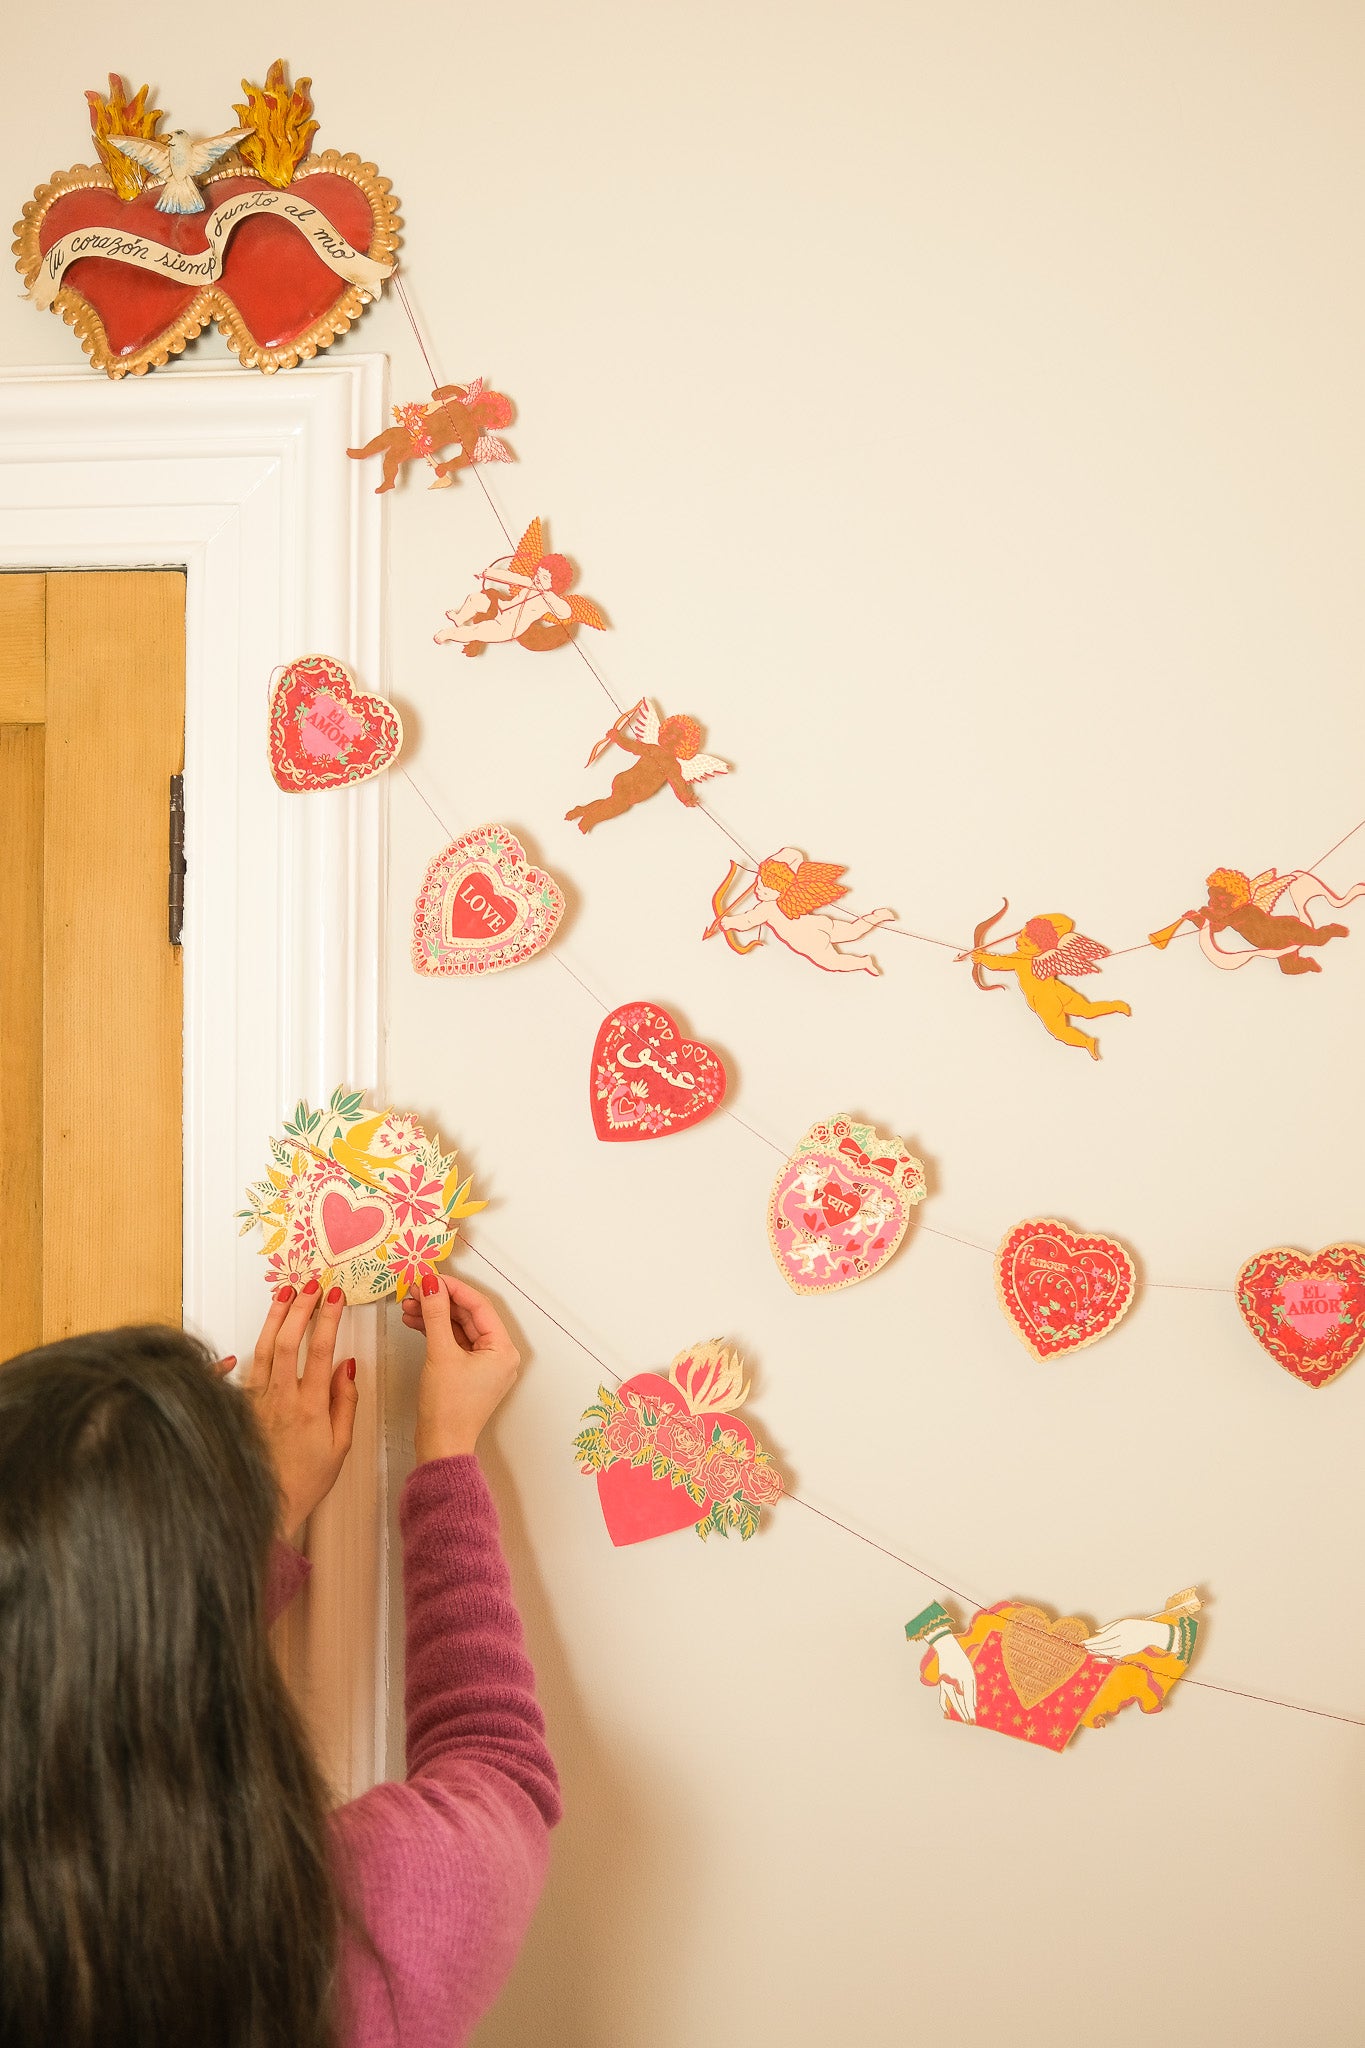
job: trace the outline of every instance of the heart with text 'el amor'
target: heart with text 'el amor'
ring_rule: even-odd
[[[308,655],[283,666],[272,683],[268,721],[268,741],[271,772],[278,786],[288,792],[316,792],[353,784],[387,769],[398,757],[404,736],[397,709],[381,696],[361,691],[348,667],[327,655]]]
[[[496,972],[528,960],[551,940],[565,909],[564,897],[557,883],[544,870],[530,865],[519,841],[504,825],[487,825],[460,836],[430,863],[414,911],[412,961],[417,972],[438,977]]]
[[[1260,1252],[1245,1263],[1238,1274],[1236,1297],[1243,1319],[1264,1349],[1298,1380],[1315,1389],[1327,1384],[1348,1366],[1365,1345],[1365,1245],[1337,1242],[1310,1256],[1282,1246]]]
[[[593,1049],[590,1094],[593,1121],[597,1137],[607,1142],[653,1139],[687,1129],[708,1117],[725,1098],[727,1075],[722,1061],[708,1045],[685,1036],[667,1010],[639,1001],[616,1008],[602,1023]]]

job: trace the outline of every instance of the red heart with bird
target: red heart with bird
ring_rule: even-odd
[[[314,792],[354,784],[388,768],[399,755],[403,736],[400,715],[385,698],[359,690],[350,669],[330,656],[310,654],[282,667],[272,686],[268,722],[268,747],[271,770],[278,787],[288,792]]]
[[[210,139],[156,131],[164,116],[145,110],[146,87],[129,102],[117,77],[107,98],[87,93],[101,165],[78,165],[38,187],[16,226],[15,256],[31,300],[71,324],[94,365],[115,379],[162,365],[213,320],[242,364],[269,372],[310,358],[353,324],[390,274],[402,224],[387,180],[355,154],[302,155],[315,128],[305,79],[290,91],[277,64],[262,87],[246,85],[247,104],[236,109],[245,126]]]
[[[1282,1246],[1259,1252],[1245,1263],[1237,1276],[1236,1297],[1243,1320],[1265,1350],[1298,1380],[1315,1389],[1327,1384],[1349,1365],[1365,1345],[1365,1245],[1337,1242],[1310,1256]]]
[[[668,1011],[639,1001],[618,1007],[603,1021],[594,1046],[591,1075],[591,1109],[596,1136],[606,1142],[646,1140],[688,1129],[708,1117],[723,1101],[728,1080],[719,1056],[703,1042],[685,1037]]]
[[[1130,1308],[1136,1288],[1136,1271],[1130,1253],[1109,1237],[1077,1234],[1053,1218],[1022,1221],[1008,1234],[995,1255],[998,1300],[1019,1336],[1038,1360],[1087,1347],[1109,1332]]]

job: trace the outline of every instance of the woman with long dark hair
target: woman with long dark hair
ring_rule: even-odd
[[[513,1383],[520,1360],[491,1304],[471,1286],[431,1274],[403,1315],[427,1335],[416,1426],[416,1465],[401,1500],[407,1633],[407,1782],[382,1785],[334,1812],[266,1639],[268,1623],[308,1576],[307,1563],[285,1543],[334,1483],[349,1449],[357,1399],[354,1360],[334,1366],[341,1291],[280,1290],[240,1388],[195,1340],[173,1328],[120,1329],[50,1344],[0,1366],[0,2048],[448,2048],[463,2041],[502,1985],[538,1897],[559,1799],[490,1497],[473,1453],[481,1428]]]

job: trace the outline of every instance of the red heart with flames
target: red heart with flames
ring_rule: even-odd
[[[684,1036],[673,1017],[663,1009],[642,1002],[620,1006],[609,1014],[597,1033],[591,1068],[591,1110],[597,1137],[608,1142],[643,1140],[669,1135],[693,1126],[709,1116],[725,1098],[727,1073],[718,1055],[704,1043]]]
[[[402,224],[387,180],[355,154],[304,155],[315,126],[305,79],[290,91],[277,64],[263,87],[249,86],[236,148],[224,136],[197,143],[181,131],[156,134],[162,115],[145,111],[146,87],[130,102],[115,77],[108,100],[87,94],[101,165],[78,165],[38,187],[16,226],[14,253],[30,297],[71,324],[93,364],[115,378],[161,366],[213,320],[243,364],[269,372],[310,358],[353,324],[390,274]],[[207,168],[176,177],[174,149],[202,153],[216,149]]]
[[[1247,1261],[1238,1273],[1236,1299],[1244,1321],[1265,1350],[1290,1373],[1310,1387],[1319,1388],[1339,1375],[1365,1347],[1365,1245],[1337,1242],[1310,1256],[1282,1246],[1262,1251]]]
[[[314,792],[354,784],[388,768],[399,755],[404,734],[397,710],[385,698],[359,690],[350,669],[330,656],[310,654],[281,668],[272,686],[268,720],[268,747],[271,770],[278,787],[288,792]]]
[[[1076,1234],[1053,1218],[1023,1221],[1010,1232],[996,1253],[996,1282],[999,1301],[1019,1336],[1037,1359],[1042,1360],[1090,1345],[1110,1331],[1133,1303],[1137,1276],[1131,1256],[1121,1244],[1107,1237]]]

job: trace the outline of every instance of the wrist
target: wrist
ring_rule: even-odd
[[[419,1425],[414,1436],[415,1463],[419,1465],[445,1458],[476,1455],[478,1432],[456,1429],[424,1428]]]

